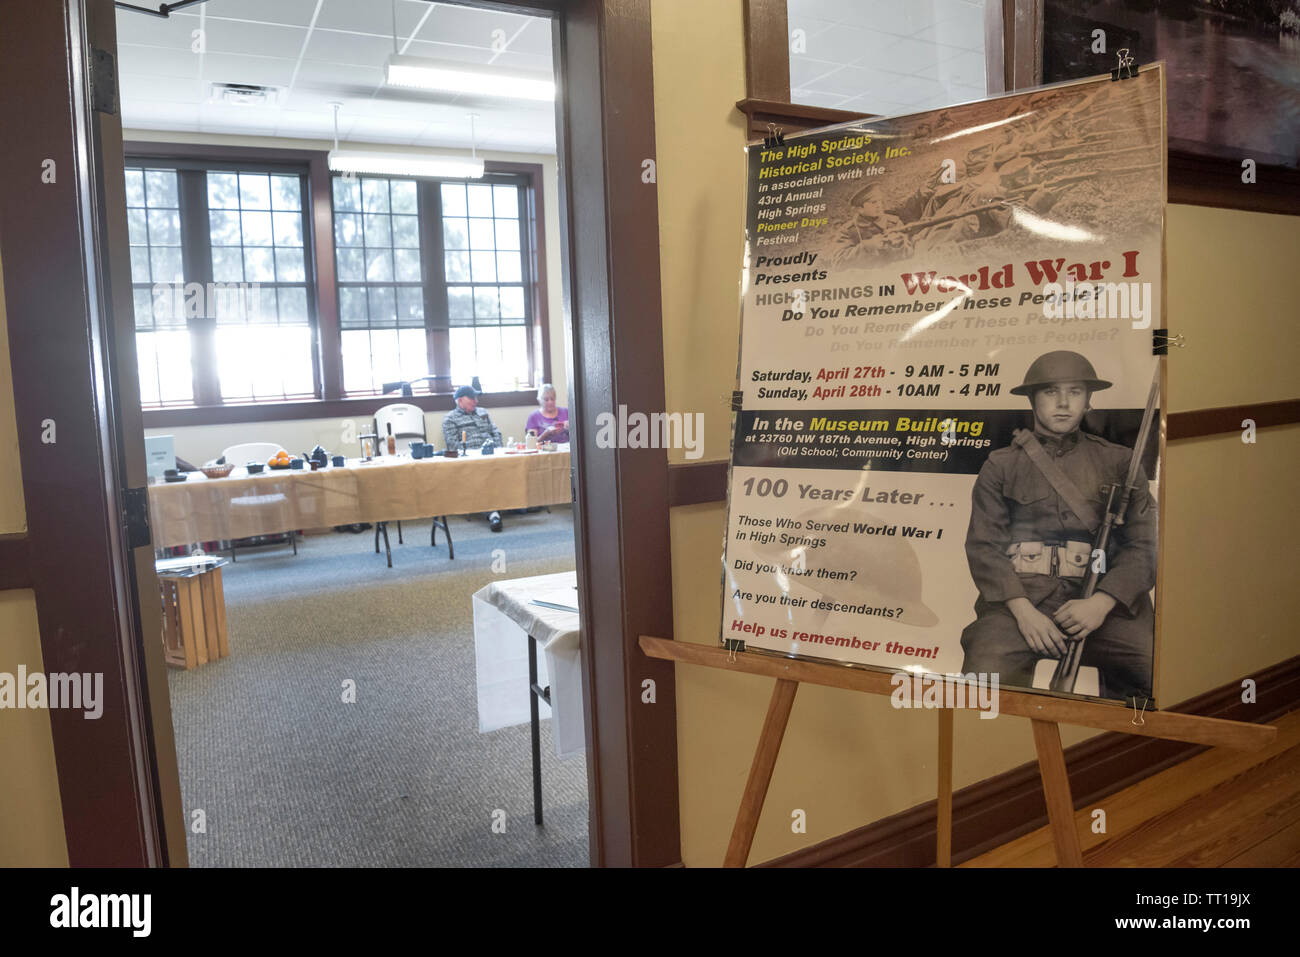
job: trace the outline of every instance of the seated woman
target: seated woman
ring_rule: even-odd
[[[570,439],[568,429],[569,411],[565,408],[558,407],[555,387],[549,383],[544,383],[538,390],[539,409],[531,414],[526,423],[526,428],[535,430],[539,442],[569,443]]]

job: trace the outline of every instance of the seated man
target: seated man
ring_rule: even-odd
[[[1114,529],[1095,594],[1085,598],[1082,593],[1093,556],[1093,538],[1107,502],[1106,487],[1125,483],[1133,450],[1079,430],[1093,394],[1112,385],[1099,377],[1085,356],[1061,350],[1042,355],[1031,364],[1023,384],[1009,391],[1029,398],[1035,421],[1032,433],[1019,431],[1013,444],[990,453],[974,485],[966,551],[979,596],[975,608],[977,619],[962,632],[963,672],[999,673],[1006,686],[1030,687],[1037,659],[1062,657],[1071,642],[1086,639],[1080,663],[1100,669],[1102,698],[1150,697],[1155,616],[1149,596],[1156,577],[1157,505],[1150,495],[1145,474],[1139,474],[1123,523]]]
[[[477,393],[472,386],[465,385],[458,388],[454,395],[456,408],[445,416],[442,428],[447,449],[460,450],[463,444],[466,449],[480,449],[489,438],[499,447],[503,444],[500,430],[494,425],[486,412],[477,409]],[[499,510],[488,513],[488,523],[493,532],[500,532],[503,526]]]

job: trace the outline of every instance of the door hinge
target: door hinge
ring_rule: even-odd
[[[128,548],[133,549],[151,544],[151,531],[149,523],[148,489],[144,487],[124,489],[122,493],[122,520],[127,542]]]
[[[113,54],[103,49],[93,48],[90,67],[90,79],[92,107],[94,111],[114,115],[118,113],[118,100],[117,79]]]

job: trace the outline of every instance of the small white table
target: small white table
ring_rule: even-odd
[[[494,582],[473,594],[477,688],[480,732],[530,722],[535,824],[542,825],[540,756],[539,701],[551,707],[557,756],[581,752],[585,747],[580,657],[580,624],[577,609],[576,571]],[[524,691],[527,691],[528,717],[523,716]],[[538,646],[546,655],[539,669]],[[523,668],[526,648],[526,678]]]

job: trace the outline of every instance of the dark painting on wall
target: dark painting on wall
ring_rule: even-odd
[[[1140,65],[1163,59],[1167,64],[1168,137],[1170,150],[1235,162],[1251,159],[1260,166],[1300,167],[1300,0],[1101,0],[1097,2],[1046,0],[1044,7],[1043,82],[1048,83],[1109,72],[1116,67],[1116,52],[1125,47]]]

